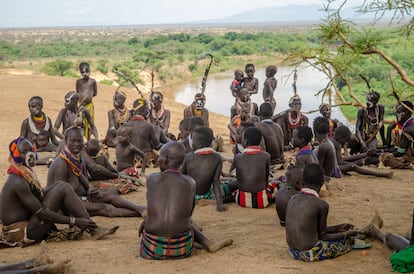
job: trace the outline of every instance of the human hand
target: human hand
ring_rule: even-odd
[[[95,230],[97,227],[96,223],[92,220],[87,218],[75,218],[75,225],[79,227],[82,230]]]
[[[92,190],[94,191],[89,191],[89,196],[92,198],[97,199],[101,199],[103,197],[100,191],[98,190]]]
[[[339,232],[343,232],[348,231],[354,228],[354,225],[347,223],[342,223],[344,224],[340,224],[339,227]]]

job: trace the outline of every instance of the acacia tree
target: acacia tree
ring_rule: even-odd
[[[366,0],[356,11],[360,13],[375,13],[371,28],[363,28],[351,21],[345,19],[341,16],[342,10],[347,3],[347,0],[327,0],[323,8],[326,13],[326,17],[319,26],[319,32],[320,42],[318,46],[314,48],[303,48],[291,54],[290,57],[298,63],[305,62],[323,72],[331,82],[327,87],[332,87],[335,91],[339,98],[339,105],[350,105],[363,106],[362,102],[355,96],[352,87],[352,81],[347,78],[357,61],[364,58],[373,58],[378,57],[388,63],[391,68],[407,86],[414,87],[414,82],[409,76],[403,67],[384,51],[381,48],[383,40],[374,27],[382,19],[384,19],[387,12],[391,12],[392,16],[388,23],[398,24],[401,28],[400,31],[405,34],[404,39],[409,39],[413,25],[413,17],[411,16],[414,6],[411,0]],[[348,92],[346,97],[338,86],[338,83],[346,87]],[[345,97],[353,99],[353,101],[346,100]]]

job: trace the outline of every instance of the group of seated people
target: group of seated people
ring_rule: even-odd
[[[258,107],[250,98],[251,93],[246,86],[238,88],[236,101],[231,110],[230,130],[234,156],[228,159],[214,149],[214,135],[208,120],[208,110],[204,107],[206,98],[203,93],[197,93],[192,104],[186,108],[179,126],[180,132],[177,139],[169,133],[170,113],[162,104],[163,98],[161,92],[150,92],[150,104],[143,98],[136,100],[131,111],[125,107],[126,95],[121,91],[116,91],[113,98],[114,109],[108,112],[109,126],[103,144],[115,150],[116,162],[114,167],[102,152],[92,112],[93,108],[92,97],[96,95],[95,85],[89,83],[89,67],[81,64],[82,82],[76,84],[78,90],[65,95],[65,108],[60,111],[54,125],[42,110],[44,101],[38,95],[29,99],[30,116],[23,121],[20,136],[9,144],[10,158],[9,176],[0,194],[0,220],[2,224],[2,237],[10,244],[30,244],[45,239],[55,223],[75,226],[98,239],[115,232],[119,227],[104,228],[93,222],[91,216],[124,217],[144,217],[139,229],[141,237],[140,256],[149,259],[175,259],[191,256],[195,241],[211,253],[232,244],[232,239],[212,241],[202,233],[191,217],[196,201],[203,199],[215,200],[217,211],[228,210],[224,203],[235,202],[241,207],[265,208],[274,202],[280,224],[286,227],[286,236],[289,252],[296,260],[313,261],[336,257],[351,250],[353,241],[362,235],[375,236],[395,250],[400,250],[410,245],[408,240],[381,231],[382,223],[380,216],[374,216],[373,221],[364,229],[356,229],[350,224],[327,226],[328,203],[319,196],[329,183],[331,177],[339,177],[350,172],[389,178],[393,176],[393,172],[381,172],[362,167],[365,162],[360,159],[375,158],[369,162],[377,164],[383,150],[377,145],[377,133],[380,133],[389,154],[400,161],[410,161],[414,132],[411,101],[401,101],[397,106],[393,143],[385,140],[383,132],[383,107],[378,106],[379,94],[370,93],[367,99],[367,107],[359,109],[355,135],[345,126],[330,118],[330,107],[326,103],[320,106],[321,115],[313,120],[313,129],[308,126],[308,118],[301,111],[301,100],[297,94],[289,100],[289,110],[273,115],[275,101],[270,99]],[[138,205],[119,195],[131,191],[139,184],[150,161],[161,169],[147,176],[147,206]],[[285,176],[276,178],[274,167],[286,163],[286,151],[295,149],[295,164],[287,169]],[[49,166],[46,189],[42,187],[32,168],[38,161]],[[352,155],[344,154],[356,139],[360,149]],[[232,162],[228,172],[223,171],[224,160]],[[64,131],[58,132],[62,124]]]

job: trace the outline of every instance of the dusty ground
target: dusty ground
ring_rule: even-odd
[[[144,260],[138,257],[138,244],[137,227],[141,218],[114,218],[95,217],[94,220],[100,225],[108,226],[117,224],[121,226],[116,234],[102,241],[92,241],[87,234],[83,240],[70,242],[48,243],[48,254],[59,260],[70,259],[70,273],[175,273],[261,273],[265,272],[288,273],[386,273],[391,271],[389,260],[390,250],[378,241],[374,241],[366,256],[361,256],[361,252],[355,251],[336,259],[315,263],[304,263],[291,259],[287,254],[284,228],[280,227],[278,218],[273,205],[266,209],[258,210],[241,208],[231,203],[227,212],[222,213],[216,212],[214,205],[196,206],[193,217],[204,229],[204,233],[213,240],[229,236],[235,240],[233,245],[213,254],[208,253],[204,250],[199,250],[190,258],[184,260],[155,262]],[[412,182],[413,171],[401,171],[397,170],[393,179],[375,178],[356,175],[333,180],[330,188],[332,196],[325,198],[330,204],[329,225],[344,222],[349,222],[361,227],[369,221],[375,209],[379,209],[385,223],[384,230],[404,234],[410,227],[411,214],[414,206]],[[4,74],[0,72],[0,101],[2,101],[0,127],[0,188],[6,179],[6,173],[9,142],[19,134],[21,121],[28,116],[27,101],[32,95],[41,95],[44,99],[44,111],[54,121],[58,112],[63,106],[63,97],[66,92],[74,89],[75,79],[35,75],[25,72],[15,75]],[[97,126],[102,139],[107,126],[107,112],[112,106],[112,96],[115,88],[98,84],[98,95],[95,99]],[[30,258],[40,252],[40,245],[24,248],[12,248],[0,250],[0,263],[10,263]],[[177,125],[182,116],[183,105],[166,98],[165,105],[172,113],[172,132],[177,134]],[[210,122],[215,133],[223,135],[228,140],[226,127],[227,117],[212,114]],[[125,197],[139,204],[145,204],[145,187],[140,192],[128,194]],[[47,168],[40,166],[35,168],[44,185]],[[136,91],[128,90],[128,106],[136,95]],[[231,148],[226,141],[226,155],[231,154]]]

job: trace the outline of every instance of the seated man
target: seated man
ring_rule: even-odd
[[[243,144],[245,148],[242,153],[235,155],[230,171],[236,169],[237,184],[238,188],[234,193],[234,196],[236,203],[243,207],[258,208],[264,208],[268,206],[270,202],[274,201],[274,188],[276,187],[276,183],[268,183],[270,170],[270,154],[262,150],[262,149],[259,145],[262,138],[262,135],[259,129],[255,127],[249,127],[244,131],[243,140]]]
[[[162,93],[157,91],[152,91],[150,97],[150,103],[151,105],[149,118],[149,122],[155,126],[161,127],[160,128],[164,134],[168,136],[170,124],[170,111],[166,109],[165,108],[162,103],[163,103],[163,95]]]
[[[195,197],[197,201],[203,199],[216,200],[217,206],[217,211],[225,211],[226,209],[223,204],[224,186],[220,182],[220,177],[222,170],[222,158],[220,154],[216,152],[210,147],[213,140],[213,131],[209,128],[204,126],[195,129],[192,135],[192,145],[193,151],[186,154],[181,170],[183,174],[191,176],[196,181],[196,195]],[[231,196],[231,192],[228,188],[227,194]]]
[[[289,201],[292,196],[298,193],[302,187],[303,173],[301,167],[297,165],[289,167],[286,173],[286,182],[278,191],[275,197],[275,204],[281,227],[286,225],[286,209]]]
[[[392,178],[394,172],[380,172],[374,171],[361,167],[356,164],[352,162],[348,162],[343,159],[341,151],[344,146],[350,142],[351,138],[351,132],[348,127],[344,126],[339,126],[334,133],[334,138],[331,139],[335,147],[337,161],[342,173],[346,173],[352,171],[365,175],[370,175],[380,177]],[[353,156],[348,156],[351,157]]]
[[[147,201],[148,215],[139,228],[139,234],[142,235],[140,246],[140,254],[141,258],[158,260],[167,259],[178,259],[188,257],[192,255],[194,241],[202,245],[210,252],[215,252],[224,247],[232,244],[232,240],[222,240],[218,242],[214,242],[206,238],[193,224],[191,218],[195,203],[196,183],[190,176],[182,175],[179,170],[185,156],[185,148],[180,142],[169,142],[161,148],[158,161],[161,172],[157,173],[153,173],[148,176],[147,191]]]
[[[304,183],[300,193],[293,196],[288,203],[286,211],[286,238],[290,255],[295,259],[305,261],[317,261],[330,258],[334,258],[347,253],[352,250],[352,242],[349,236],[355,236],[359,231],[353,229],[353,225],[349,224],[342,224],[334,226],[327,226],[327,222],[329,207],[327,202],[319,198],[319,190],[323,184],[324,174],[323,168],[318,164],[309,164],[304,168],[303,175],[303,179]]]
[[[116,191],[112,190],[98,191],[90,192],[89,187],[89,183],[85,173],[84,162],[82,158],[82,153],[84,145],[83,132],[81,128],[77,127],[71,127],[65,133],[65,140],[66,146],[55,159],[49,169],[47,179],[47,185],[51,186],[56,184],[60,181],[64,181],[69,183],[77,194],[81,197],[88,212],[92,216],[121,217],[139,217],[145,214],[145,207],[138,205],[121,197]]]
[[[270,153],[271,159],[271,165],[275,164],[279,164],[284,162],[284,145],[283,131],[279,125],[271,120],[272,112],[272,105],[269,103],[264,103],[260,105],[260,118],[261,122],[256,125],[259,130],[261,131],[263,138],[265,142],[266,152]]]
[[[337,162],[335,146],[332,142],[328,137],[329,131],[329,120],[325,117],[319,116],[314,119],[313,124],[313,131],[314,129],[316,139],[319,144],[315,151],[320,165],[324,168],[325,176],[330,177],[340,178],[342,176],[341,171],[339,167]]]
[[[105,235],[113,233],[119,228],[115,227],[109,230],[98,227],[95,222],[91,220],[83,204],[68,183],[60,181],[45,189],[42,188],[38,179],[32,168],[35,164],[35,155],[32,143],[27,139],[22,139],[18,138],[11,142],[9,146],[10,156],[9,160],[10,166],[7,171],[9,175],[2,189],[0,197],[0,219],[2,226],[1,238],[2,238],[12,245],[18,244],[23,245],[31,244],[45,239],[53,228],[55,223],[66,224],[79,227],[82,231],[85,230],[93,236],[99,238]]]
[[[289,109],[273,116],[271,119],[280,125],[283,131],[284,140],[284,144],[285,150],[288,150],[291,144],[293,135],[293,130],[301,125],[308,125],[308,117],[304,115],[301,111],[301,105],[302,107],[301,98],[297,95],[293,95],[289,100]]]

